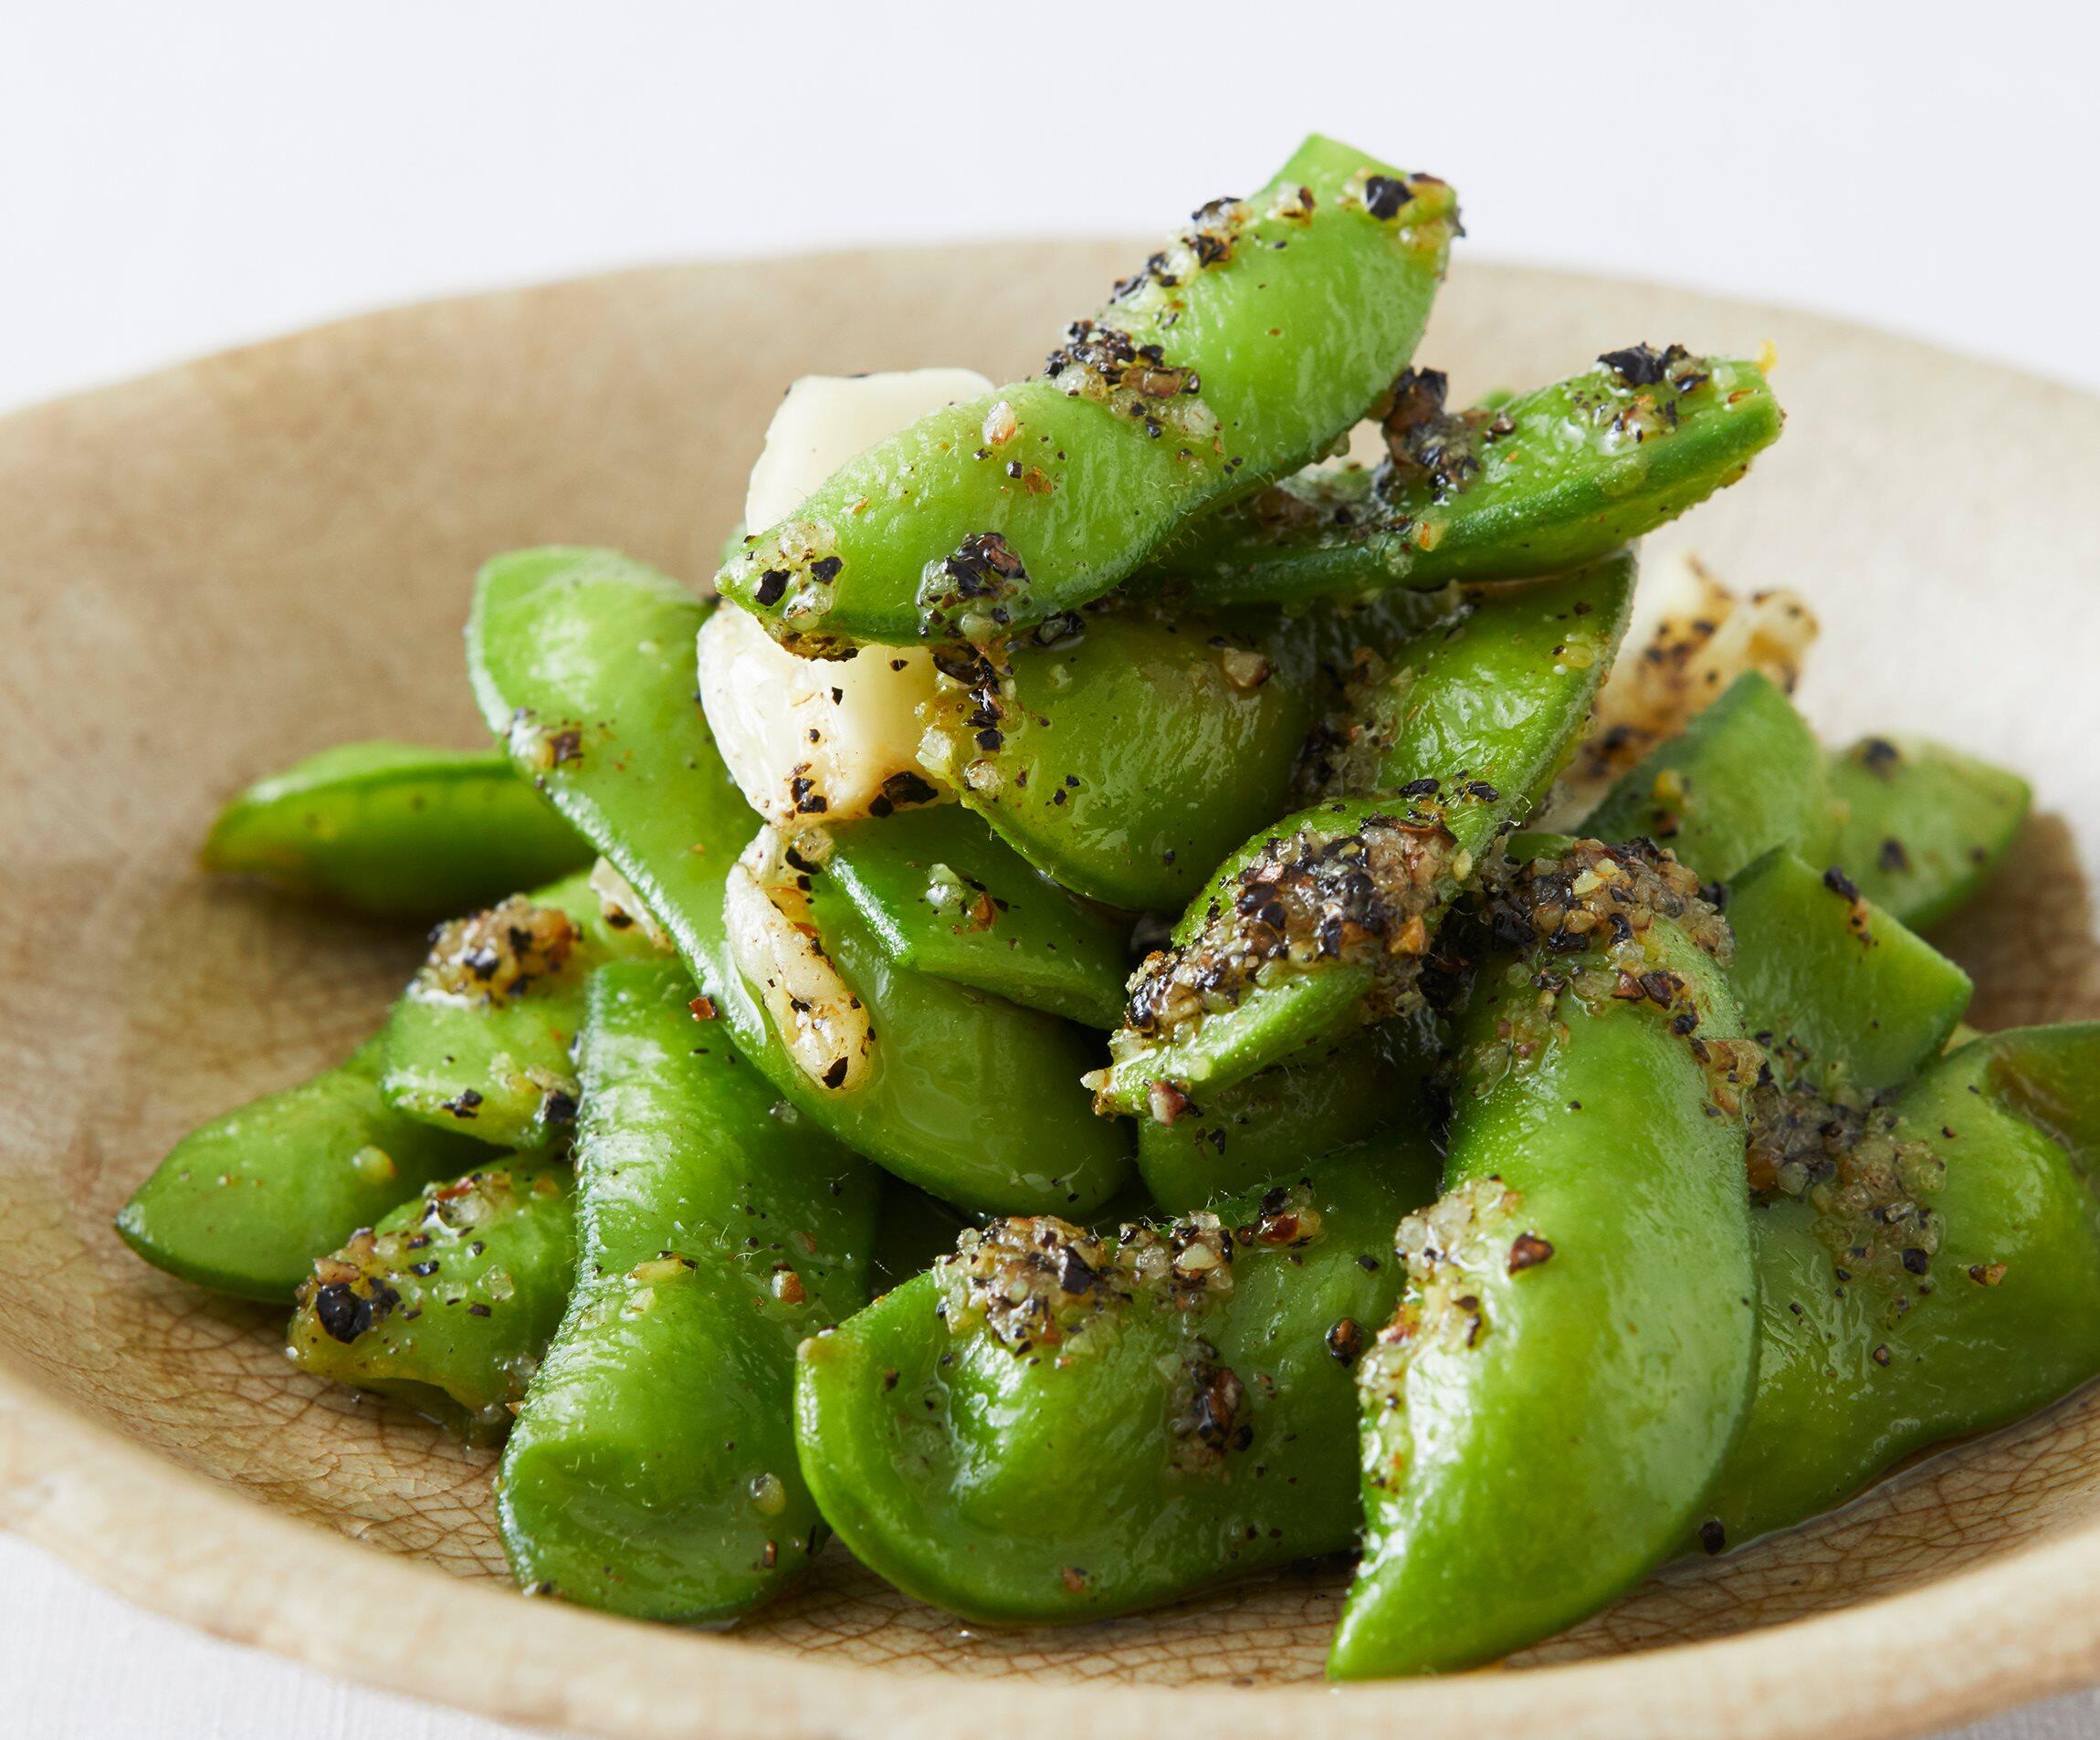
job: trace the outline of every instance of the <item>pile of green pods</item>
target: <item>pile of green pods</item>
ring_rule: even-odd
[[[121,1238],[180,1281],[290,1309],[291,1382],[356,1385],[494,1448],[496,1515],[521,1587],[636,1619],[719,1623],[751,1611],[802,1573],[832,1537],[908,1594],[977,1622],[1098,1619],[1307,1558],[1357,1557],[1329,1661],[1340,1679],[1456,1670],[1500,1659],[1581,1619],[1678,1553],[1720,1553],[1842,1504],[1920,1449],[2025,1416],[2100,1372],[2100,1023],[1976,1032],[1968,975],[1935,945],[2017,844],[2030,801],[2022,780],[1934,743],[1889,735],[1828,750],[1792,706],[1790,674],[1747,663],[1647,731],[1645,757],[1588,802],[1562,777],[1625,669],[1641,538],[1742,477],[1783,421],[1759,363],[1638,342],[1551,384],[1458,408],[1415,353],[1459,219],[1452,188],[1316,136],[1251,198],[1207,204],[1024,380],[933,412],[849,459],[782,521],[735,535],[709,593],[607,550],[545,548],[495,557],[473,585],[467,674],[493,744],[473,753],[381,742],[331,748],[236,798],[209,832],[204,864],[385,916],[438,919],[423,966],[344,1062],[184,1137],[119,1214]],[[696,691],[695,640],[713,612],[745,612],[805,673],[929,650],[919,763],[864,812],[760,823]]]

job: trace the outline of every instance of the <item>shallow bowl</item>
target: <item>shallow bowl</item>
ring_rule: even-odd
[[[215,803],[241,782],[336,739],[373,735],[478,741],[457,643],[470,575],[486,553],[530,542],[610,543],[695,579],[740,508],[743,477],[778,393],[793,374],[961,362],[1010,379],[1123,268],[1127,246],[1088,244],[905,250],[645,271],[415,307],[345,322],[16,414],[0,430],[0,1519],[140,1602],[339,1673],[487,1712],[613,1735],[907,1736],[949,1723],[1019,1740],[1116,1728],[1296,1738],[1318,1723],[1363,1737],[1445,1729],[1604,1736],[1896,1735],[2100,1676],[2100,1400],[2077,1397],[2025,1427],[1938,1455],[1795,1536],[1665,1570],[1603,1614],[1499,1670],[1437,1681],[1327,1689],[1318,1668],[1342,1585],[1334,1575],[1282,1576],[1140,1618],[1060,1631],[981,1632],[890,1592],[836,1549],[799,1592],[727,1635],[649,1629],[512,1593],[490,1520],[488,1459],[405,1415],[322,1388],[282,1361],[278,1314],[210,1298],[137,1264],[109,1230],[112,1210],[187,1126],[331,1061],[371,1026],[420,951],[417,938],[205,880],[193,857]],[[1920,728],[2032,771],[2041,815],[1989,898],[1943,941],[1977,973],[1984,1024],[2100,1013],[2100,958],[2084,888],[2100,856],[2100,707],[2090,673],[2100,629],[2100,400],[1853,326],[1651,287],[1479,266],[1454,271],[1423,352],[1464,393],[1549,378],[1640,338],[1753,354],[1772,341],[1788,437],[1689,528],[1703,555],[1738,586],[1799,588],[1825,622],[1803,704],[1826,734]]]

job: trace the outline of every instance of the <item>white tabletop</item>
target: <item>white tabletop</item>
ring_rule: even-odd
[[[1493,7],[1213,1],[1182,11],[1120,5],[541,4],[534,0],[361,0],[354,5],[76,0],[0,15],[0,409],[371,306],[635,262],[903,239],[1161,229],[1199,199],[1256,183],[1305,130],[1318,127],[1454,181],[1478,254],[1673,281],[1841,313],[2100,389],[2090,177],[2098,168],[2089,85],[2100,22],[2055,0],[1860,6],[1781,0],[1738,7],[1510,0]],[[0,1681],[16,1732],[46,1740],[142,1733],[165,1740],[488,1739],[512,1730],[348,1686],[139,1611],[22,1543],[0,1538]],[[1971,1733],[1982,1740],[2100,1735],[2100,1703],[2088,1694],[2007,1716]],[[1599,346],[1684,338],[1674,333],[1598,333]],[[1134,79],[1118,41],[1155,75]]]

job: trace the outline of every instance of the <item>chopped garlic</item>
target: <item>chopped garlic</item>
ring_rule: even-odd
[[[917,707],[935,691],[931,657],[924,649],[867,647],[848,660],[810,660],[785,651],[746,613],[727,603],[714,611],[698,637],[699,687],[709,722],[729,769],[748,800],[768,821],[786,830],[885,812],[901,802],[926,801],[919,762]],[[930,369],[851,377],[806,376],[793,383],[774,416],[747,491],[746,523],[756,529],[785,519],[844,462],[933,409],[991,392],[991,382],[968,370]],[[900,774],[910,778],[885,793]]]

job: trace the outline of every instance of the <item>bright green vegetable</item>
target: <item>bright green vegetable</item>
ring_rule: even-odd
[[[1740,1104],[1756,1071],[1717,962],[1726,934],[1681,865],[1591,842],[1526,867],[1503,898],[1494,934],[1537,934],[1538,945],[1515,957],[1489,955],[1458,1026],[1459,1066],[1442,1198],[1400,1228],[1410,1279],[1400,1311],[1360,1367],[1365,1551],[1328,1658],[1330,1673],[1351,1679],[1459,1668],[1491,1660],[1563,1628],[1635,1581],[1685,1536],[1742,1420],[1755,1373],[1757,1327]]]
[[[604,959],[653,951],[641,922],[614,905],[608,910],[587,875],[580,874],[530,895],[517,896],[436,930],[428,958],[390,1012],[382,1034],[384,1061],[383,1089],[389,1103],[409,1116],[511,1150],[535,1150],[567,1142],[575,1113],[577,1086],[571,1053],[581,1022],[589,972]]]
[[[1643,835],[1657,840],[1704,878],[1724,882],[1769,850],[1799,844],[1821,828],[1825,804],[1822,749],[1782,689],[1757,671],[1747,671],[1678,734],[1664,742],[1620,780],[1581,827],[1584,833],[1611,842]]]
[[[1174,623],[1137,613],[1077,616],[1047,645],[1040,635],[1012,647],[1002,660],[971,652],[944,652],[938,662],[946,677],[929,721],[920,760],[1019,853],[1067,888],[1124,908],[1171,909],[1183,906],[1228,852],[1288,806],[1292,770],[1316,711],[1314,674],[1302,634],[1271,618],[1242,622],[1184,617]]]
[[[1546,790],[1578,736],[1624,629],[1633,590],[1633,561],[1628,553],[1558,580],[1473,593],[1458,616],[1411,641],[1388,670],[1372,669],[1360,684],[1349,716],[1313,760],[1314,774],[1344,796],[1300,812],[1265,830],[1220,868],[1178,925],[1171,948],[1150,958],[1134,980],[1125,1024],[1113,1040],[1114,1064],[1097,1082],[1097,1105],[1170,1120],[1188,1095],[1216,1092],[1318,1040],[1405,1009],[1435,923],[1491,844]]]
[[[1707,1506],[1700,1536],[1711,1552],[1791,1525],[1843,1502],[1893,1463],[1937,1441],[2000,1425],[2033,1410],[2100,1372],[2100,1216],[2092,1184],[2100,1148],[2100,1024],[2085,1023],[1984,1035],[1944,1056],[1883,1108],[1843,1108],[1810,1107],[1795,1121],[1768,1116],[1752,1150],[1752,1179],[1764,1186],[1752,1217],[1759,1253],[1763,1334],[1756,1403]]]
[[[984,641],[1096,600],[1137,567],[1193,511],[1252,489],[1313,459],[1367,412],[1406,363],[1419,340],[1457,221],[1452,190],[1428,175],[1408,176],[1337,142],[1313,136],[1253,199],[1203,206],[1190,231],[1123,284],[1093,320],[1076,322],[1042,374],[986,398],[938,411],[847,463],[785,522],[755,533],[718,577],[722,592],[758,613],[782,641],[823,653],[845,639],[908,645],[926,638]]]
[[[1348,1368],[1367,1326],[1390,1311],[1398,1280],[1386,1251],[1394,1218],[1428,1194],[1434,1161],[1417,1137],[1333,1158],[1299,1182],[1173,1224],[1096,1236],[1058,1219],[999,1221],[959,1242],[958,1253],[801,1349],[795,1394],[803,1469],[824,1512],[857,1557],[911,1594],[971,1618],[1035,1621],[1093,1618],[1153,1604],[1220,1579],[1344,1546],[1357,1523],[1348,1448],[1354,1403]]]
[[[572,1600],[636,1617],[692,1621],[730,1618],[755,1605],[808,1561],[824,1529],[796,1466],[790,1408],[794,1347],[804,1336],[865,1305],[866,1256],[875,1232],[876,1173],[799,1116],[783,1116],[772,1087],[726,1043],[719,1027],[694,1020],[692,980],[673,961],[610,964],[593,975],[580,1057],[583,1091],[576,1151],[580,1228],[577,1291],[516,1419],[498,1479],[499,1520],[517,1578]]]
[[[1928,928],[1957,911],[1976,894],[2008,851],[2029,813],[2032,789],[2020,776],[1918,739],[1865,738],[1829,761],[1829,779],[1833,812],[1832,832],[1822,857],[1843,867],[1867,896],[1915,928]]]
[[[1736,943],[1729,977],[1748,1031],[1769,1051],[1786,1081],[1870,1097],[1902,1084],[1946,1046],[1969,1002],[1973,987],[1968,974],[1885,912],[1860,897],[1840,873],[1818,873],[1790,852],[1770,854],[1735,877],[1729,886],[1726,912]]]
[[[1080,899],[1042,875],[990,832],[981,819],[953,805],[829,826],[824,865],[897,964],[1098,1028],[1113,1028],[1120,1016],[1132,919]]]
[[[478,1441],[490,1441],[503,1434],[563,1310],[575,1277],[575,1224],[572,1183],[567,1166],[522,1159],[478,1170],[445,1185],[430,1185],[330,1255],[317,1259],[299,1293],[289,1332],[289,1354],[302,1370],[390,1396]]]
[[[453,1175],[472,1160],[476,1145],[404,1116],[388,1107],[379,1090],[380,1055],[377,1040],[366,1042],[346,1063],[287,1090],[263,1096],[193,1131],[183,1138],[118,1213],[115,1230],[140,1257],[172,1274],[217,1291],[288,1305],[315,1262],[427,1181]]]
[[[783,1096],[831,1135],[909,1180],[970,1208],[1087,1211],[1111,1195],[1129,1168],[1130,1135],[1091,1116],[1076,1079],[1094,1057],[1094,1042],[1078,1028],[898,964],[830,877],[791,862],[779,842],[740,867],[751,818],[719,757],[693,693],[692,645],[707,607],[667,578],[609,552],[549,549],[501,557],[482,571],[468,630],[469,666],[485,715],[558,807],[615,865],[666,928],[740,1051]],[[822,977],[835,970],[827,1005],[795,1013],[791,976]],[[802,947],[783,901],[821,938],[816,952]]]
[[[375,914],[433,917],[478,907],[517,889],[546,882],[587,864],[592,854],[572,828],[520,780],[499,751],[466,752],[377,740],[344,745],[321,751],[250,787],[221,810],[203,849],[204,866],[214,871],[254,873],[299,892],[325,895]]]
[[[1784,416],[1756,364],[1638,345],[1600,358],[1601,367],[1531,393],[1454,414],[1444,412],[1444,376],[1433,371],[1410,372],[1383,422],[1390,456],[1374,470],[1357,465],[1304,472],[1199,521],[1146,571],[1146,581],[1181,581],[1199,603],[1288,602],[1400,586],[1427,590],[1451,582],[1530,578],[1582,565],[1639,538],[1744,476],[1753,456],[1779,436]]]
[[[1425,1010],[1308,1047],[1306,1052],[1186,1106],[1171,1126],[1148,1118],[1139,1122],[1138,1168],[1153,1200],[1171,1213],[1200,1209],[1297,1172],[1318,1158],[1389,1129],[1427,1129],[1430,1121],[1424,1087],[1437,1063],[1438,1034]]]

